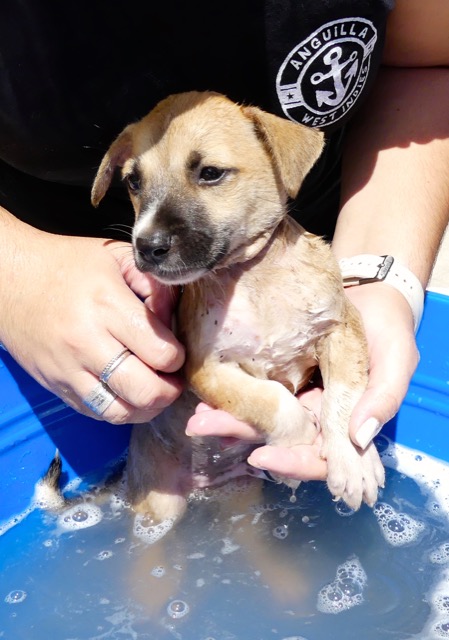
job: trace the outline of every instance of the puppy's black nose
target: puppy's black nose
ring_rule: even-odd
[[[163,262],[166,258],[170,250],[172,239],[171,235],[167,232],[163,231],[157,231],[150,236],[138,237],[135,242],[135,247],[140,259],[149,264],[153,264],[157,265]]]

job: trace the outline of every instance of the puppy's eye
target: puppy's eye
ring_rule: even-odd
[[[212,166],[207,166],[202,168],[200,173],[199,178],[200,183],[207,183],[211,184],[219,181],[223,178],[226,173],[226,169],[222,169]]]
[[[129,189],[132,193],[137,193],[140,189],[141,183],[139,175],[135,172],[133,172],[125,176],[125,180]]]

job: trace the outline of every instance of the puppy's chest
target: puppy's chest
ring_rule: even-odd
[[[191,349],[198,349],[208,357],[213,357],[222,362],[236,362],[255,377],[262,378],[287,379],[295,389],[301,386],[305,373],[316,364],[315,346],[318,339],[329,331],[336,321],[337,311],[328,301],[306,291],[301,292],[298,282],[271,283],[260,281],[260,287],[255,286],[252,278],[241,277],[236,281],[230,278],[223,279],[218,286],[208,288],[195,310],[196,320],[189,343]]]
[[[263,309],[238,289],[227,304],[213,303],[207,307],[206,318],[201,333],[205,344],[213,351],[226,357],[235,359],[254,358],[276,362],[284,359],[286,355],[295,352],[306,352],[313,334],[313,317],[304,310],[282,309],[278,300],[267,295]]]

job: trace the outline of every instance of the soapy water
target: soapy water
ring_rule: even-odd
[[[78,530],[96,525],[101,521],[103,514],[101,510],[97,505],[87,503],[83,505],[76,505],[65,510],[62,513],[57,519],[57,526],[62,531],[73,531]]]
[[[238,483],[225,489],[227,509],[223,510],[223,502],[206,493],[190,503],[183,521],[158,524],[133,514],[119,493],[97,502],[88,497],[56,514],[31,509],[0,529],[0,638],[44,640],[156,639],[161,640],[331,640],[372,640],[416,638],[423,640],[449,638],[449,465],[381,438],[377,440],[387,471],[387,484],[373,510],[364,505],[356,514],[341,502],[333,503],[323,483],[303,483],[296,492],[297,503],[290,503],[290,489],[267,483],[260,501],[242,514],[237,506],[244,487]]]
[[[363,603],[363,594],[364,588],[367,582],[367,576],[357,557],[354,557],[349,559],[337,568],[335,580],[321,589],[318,594],[317,609],[322,612],[336,614]]]
[[[414,542],[425,529],[425,525],[422,521],[417,520],[406,514],[398,512],[389,504],[379,502],[373,507],[373,512],[378,522],[382,534],[389,544],[393,546],[400,546]]]

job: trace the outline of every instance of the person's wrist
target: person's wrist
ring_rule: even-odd
[[[361,254],[347,258],[342,258],[339,262],[340,269],[342,274],[344,287],[351,287],[369,283],[382,282],[393,287],[401,293],[408,303],[412,311],[414,322],[415,334],[418,329],[422,316],[424,301],[424,290],[416,275],[404,265],[400,263],[391,256],[379,256],[372,254]]]

